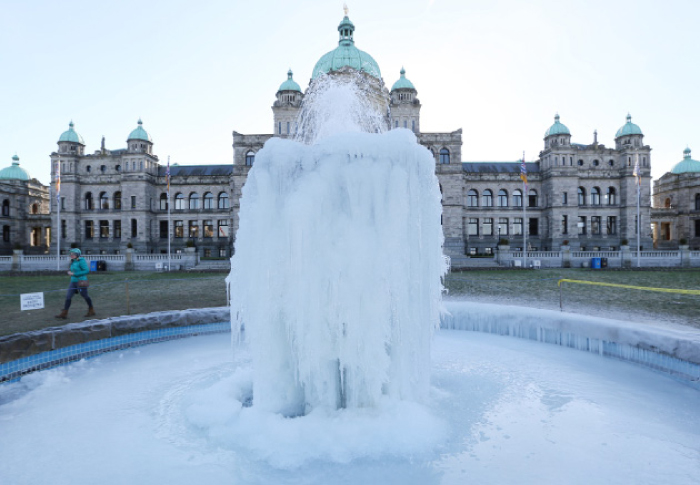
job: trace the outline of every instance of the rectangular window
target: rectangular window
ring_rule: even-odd
[[[205,220],[203,226],[203,236],[206,238],[212,238],[214,235],[214,230],[213,221],[211,220]]]
[[[85,221],[85,238],[88,239],[92,239],[93,237],[93,221]]]
[[[278,134],[282,135],[282,124],[281,122],[282,121],[278,122]]]
[[[578,234],[581,235],[586,235],[586,217],[584,216],[579,216],[578,219]]]
[[[227,252],[226,248],[219,248],[219,257],[225,257],[227,256]]]
[[[498,233],[499,237],[507,236],[509,234],[508,229],[508,218],[499,218],[498,227]]]
[[[591,219],[591,234],[594,235],[600,235],[601,233],[601,217],[599,216],[592,216]]]
[[[287,134],[290,134],[290,122],[287,122],[286,126],[287,130]]]
[[[484,248],[484,253],[488,255],[492,255],[493,253],[493,248],[491,247],[488,247]]]
[[[616,217],[614,216],[608,216],[607,219],[607,234],[610,235],[615,235],[617,232],[617,228]]]
[[[468,235],[471,236],[478,236],[478,218],[469,218],[468,223]]]
[[[562,215],[561,224],[561,233],[564,234],[568,234],[568,216],[566,215]]]
[[[562,195],[562,204],[564,205],[568,205],[568,196],[567,192],[563,192]]]
[[[204,251],[204,257],[207,258],[211,257],[212,251],[211,249],[207,248],[205,248]]]
[[[493,234],[493,218],[484,218],[483,227],[483,234],[486,236],[492,236]]]
[[[529,218],[529,234],[533,236],[537,236],[538,234],[538,218]]]
[[[109,236],[109,221],[105,220],[100,220],[99,223],[99,237],[102,238],[108,238]]]
[[[6,242],[10,242],[10,226],[8,225],[4,225],[3,228],[3,241]]]
[[[190,239],[195,239],[199,237],[199,228],[198,221],[189,221],[189,229],[188,234]]]
[[[116,240],[117,239],[121,238],[121,220],[117,220],[113,221],[113,236]]]
[[[159,237],[162,239],[167,239],[168,237],[168,221],[159,221]]]
[[[182,220],[178,220],[174,221],[174,237],[177,238],[183,238],[184,236],[184,224]]]
[[[166,211],[168,208],[168,202],[167,195],[165,194],[161,195],[161,196],[159,200],[160,201],[160,205],[159,206],[160,210]]]
[[[229,236],[229,231],[228,220],[218,220],[218,237],[221,238],[228,238]]]
[[[515,236],[524,234],[523,233],[523,219],[519,217],[515,218],[514,217],[513,228],[513,235]]]
[[[136,209],[136,196],[131,196],[131,209]]]
[[[639,229],[638,216],[635,216],[635,220],[634,224],[635,230],[635,234],[638,234],[639,231],[637,230]]]
[[[469,254],[470,256],[474,256],[477,255],[477,248],[473,247],[470,247],[469,250]]]
[[[60,206],[62,210],[65,210],[65,197],[61,197]]]
[[[60,229],[62,239],[66,239],[67,237],[67,231],[66,220],[61,220],[61,231]]]
[[[700,219],[696,219],[694,222],[695,230],[695,237],[700,237]]]
[[[138,228],[136,219],[131,219],[131,236],[132,238],[136,238],[137,236],[137,230]]]

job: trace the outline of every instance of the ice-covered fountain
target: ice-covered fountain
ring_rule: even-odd
[[[228,335],[213,335],[126,350],[23,377],[20,381],[0,386],[0,482],[5,483],[244,483],[431,484],[494,483],[696,483],[700,472],[700,396],[697,389],[646,369],[557,346],[475,332],[436,329],[441,320],[441,276],[447,267],[441,251],[440,196],[432,158],[409,130],[386,130],[386,118],[364,75],[347,71],[340,78],[321,77],[311,91],[303,113],[298,141],[271,139],[258,154],[244,189],[230,282],[233,347]],[[513,310],[499,320],[499,309],[452,301],[442,327],[502,332],[509,327],[562,345],[566,334],[536,325],[563,318],[554,312]],[[586,324],[601,334],[639,331],[622,324],[587,319]],[[574,338],[572,346],[589,351],[604,339]],[[574,334],[579,320],[572,317],[559,326]],[[665,346],[660,338],[645,347]]]

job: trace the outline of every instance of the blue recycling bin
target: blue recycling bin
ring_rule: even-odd
[[[594,269],[601,269],[601,258],[599,257],[595,257],[591,259],[591,268]]]
[[[97,270],[97,263],[99,263],[95,260],[91,261],[90,262],[90,266],[89,268],[91,272],[96,272]]]

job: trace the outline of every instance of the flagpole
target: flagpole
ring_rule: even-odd
[[[527,201],[529,200],[527,192],[527,181],[525,161],[525,153],[523,152],[522,164],[521,169],[521,178],[523,178],[523,174],[525,174],[523,181],[524,194],[523,195],[523,221],[522,225],[523,241],[523,268],[527,268],[527,238],[526,213]]]
[[[636,171],[637,193],[637,262],[638,268],[641,268],[640,257],[640,250],[641,224],[640,209],[641,187],[641,174],[639,164],[639,155],[637,152],[636,157]]]
[[[57,247],[57,271],[60,270],[60,243],[61,235],[60,212],[61,207],[60,198],[60,171],[61,165],[60,156],[59,154],[56,170],[56,177],[55,181],[57,210],[57,229],[56,233]]]
[[[167,199],[168,221],[168,272],[170,271],[171,265],[171,219],[170,186],[170,156],[168,156],[167,165],[166,175],[167,187]]]

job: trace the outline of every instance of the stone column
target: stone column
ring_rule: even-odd
[[[510,245],[504,245],[498,244],[498,262],[499,266],[504,266],[502,265],[508,266],[510,262]]]
[[[680,253],[681,267],[690,267],[690,254],[689,245],[680,245],[679,248]]]
[[[11,270],[14,271],[20,271],[21,269],[21,263],[23,255],[23,250],[19,250],[15,249],[17,250],[13,250],[12,259],[12,263]]]
[[[561,267],[564,268],[571,268],[571,250],[570,246],[566,245],[562,245],[560,249],[561,251]]]
[[[198,255],[196,251],[196,248],[192,247],[185,247],[183,251],[183,259],[182,257],[183,269],[190,269],[195,267],[198,263]]]
[[[630,249],[629,245],[623,245],[620,247],[621,255],[621,267],[624,268],[631,268],[632,265],[632,261]]]
[[[134,264],[134,249],[132,248],[127,248],[126,250],[125,265],[124,270],[127,271],[132,271],[135,269]]]

